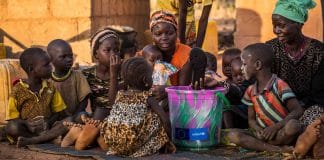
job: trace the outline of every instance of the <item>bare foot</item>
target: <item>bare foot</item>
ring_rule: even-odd
[[[71,127],[69,131],[64,138],[61,143],[61,147],[67,147],[73,145],[77,139],[80,135],[82,130],[82,127],[76,125],[72,127],[72,129]]]
[[[324,151],[323,153],[324,149],[324,121],[322,121],[322,124],[320,126],[320,135],[313,148],[313,155],[315,159],[320,159],[324,158]]]
[[[75,145],[75,149],[78,150],[82,150],[84,149],[94,141],[97,137],[99,133],[100,129],[101,121],[99,120],[95,120],[85,117],[81,117],[83,122],[86,124],[83,126],[83,130],[81,131],[80,135],[77,139]]]
[[[33,144],[31,140],[31,138],[22,137],[18,137],[17,143],[16,146],[17,148],[24,147],[30,144]]]
[[[321,120],[317,119],[319,120],[316,120],[308,126],[307,127],[306,129],[298,138],[295,146],[294,153],[298,158],[301,158],[306,155],[310,148],[314,145],[318,138],[319,133],[319,129],[321,122]]]

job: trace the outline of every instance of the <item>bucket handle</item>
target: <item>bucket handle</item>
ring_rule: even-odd
[[[216,92],[216,95],[219,99],[225,106],[231,106],[231,103],[230,102],[222,92]],[[225,107],[227,108],[229,107]]]

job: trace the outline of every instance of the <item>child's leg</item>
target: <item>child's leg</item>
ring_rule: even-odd
[[[20,136],[19,138],[18,136],[17,147],[23,147],[30,144],[36,144],[48,141],[54,139],[59,136],[66,133],[68,130],[63,124],[62,122],[57,122],[51,129],[42,134],[41,135],[29,138]]]
[[[315,144],[313,150],[313,154],[314,158],[319,159],[320,159],[324,158],[324,116],[320,116],[322,117],[319,119],[321,119],[320,132],[318,139]]]
[[[21,121],[17,120],[18,121],[9,121],[7,125],[6,126],[5,130],[6,134],[14,138],[15,139],[16,139],[20,136],[26,137],[30,137],[34,136],[34,134],[30,132],[27,126]]]
[[[234,119],[233,114],[232,112],[228,110],[228,111],[223,112],[223,119],[224,125],[226,129],[233,128],[234,128]]]
[[[297,120],[293,119],[289,121],[288,121],[286,125],[281,129],[278,132],[274,140],[269,141],[270,144],[277,145],[288,145],[292,143],[298,136],[301,132],[303,127],[302,128],[302,124]]]
[[[311,147],[312,147],[317,140],[318,138],[319,133],[319,129],[318,129],[321,122],[320,120],[316,120],[308,126],[307,127],[305,131],[298,137],[294,150],[294,152],[298,157],[302,157],[306,155]]]
[[[272,145],[268,143],[262,141],[258,139],[251,135],[248,131],[239,129],[231,129],[227,134],[228,137],[230,141],[231,142],[244,148],[253,150],[258,151],[280,152],[291,152],[292,150],[292,148],[288,147],[281,147]]]

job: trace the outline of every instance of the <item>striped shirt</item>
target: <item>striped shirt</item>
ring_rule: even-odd
[[[273,74],[271,78],[268,82],[265,88],[259,93],[257,90],[257,81],[254,85],[249,86],[244,95],[242,102],[250,107],[253,107],[256,113],[256,120],[259,125],[264,128],[272,125],[278,122],[283,120],[288,114],[288,110],[285,105],[287,100],[291,98],[295,98],[296,96],[292,91],[288,84],[279,78],[274,74]]]

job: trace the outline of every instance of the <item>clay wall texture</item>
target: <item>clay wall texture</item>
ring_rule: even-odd
[[[236,31],[234,35],[234,40],[235,46],[242,49],[247,45],[253,43],[260,42],[264,42],[273,38],[275,38],[272,27],[271,15],[277,1],[278,0],[236,0]],[[321,4],[321,0],[316,0],[317,6],[309,12],[309,19],[305,24],[303,28],[303,33],[307,36],[323,41],[323,24]]]
[[[114,24],[127,25],[135,28],[140,33],[141,33],[148,28],[149,8],[149,1],[145,0],[0,0],[0,28],[5,35],[3,41],[6,46],[12,47],[12,52],[20,52],[26,47],[34,45],[46,46],[51,40],[59,38],[66,40],[72,45],[73,50],[76,55],[76,61],[81,62],[90,63],[91,61],[89,38],[92,33],[102,26]],[[138,36],[140,43],[144,37]]]

